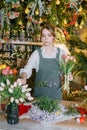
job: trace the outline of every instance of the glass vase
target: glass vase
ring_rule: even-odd
[[[6,110],[7,114],[7,123],[12,125],[20,123],[19,122],[18,109],[18,105],[14,102],[12,103],[10,103],[7,107],[7,112]]]

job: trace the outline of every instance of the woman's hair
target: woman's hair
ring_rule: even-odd
[[[47,29],[55,38],[55,27],[51,25],[46,25],[42,27],[41,31],[41,35],[42,37],[42,33],[43,29]]]

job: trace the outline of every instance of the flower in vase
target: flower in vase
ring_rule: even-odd
[[[71,72],[73,70],[76,60],[74,56],[68,55],[62,55],[62,57],[60,61],[60,65],[61,69],[64,74],[64,80],[63,89],[67,91],[69,93],[70,88],[69,87],[69,81],[72,81],[73,80],[73,76]]]
[[[12,83],[14,80],[15,75],[16,77],[17,71],[15,68],[11,68],[11,67],[5,64],[0,64],[0,82],[6,82],[6,79],[9,79]]]
[[[19,81],[20,82],[22,81],[19,79],[13,83],[9,82],[11,81],[7,79],[6,82],[6,83],[1,82],[0,85],[0,100],[1,102],[4,101],[8,103],[12,103],[15,102],[16,104],[23,103],[29,100],[33,100],[33,96],[32,98],[30,91],[31,91],[31,88],[28,88],[28,87],[27,83],[26,85],[22,85],[22,82],[20,85]]]

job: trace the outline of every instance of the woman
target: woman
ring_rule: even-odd
[[[41,31],[41,40],[43,44],[43,46],[39,49],[35,50],[31,55],[26,66],[22,69],[21,68],[20,73],[22,80],[23,83],[26,83],[26,79],[27,79],[31,76],[32,72],[32,69],[35,69],[36,71],[35,81],[35,85],[33,95],[35,97],[48,96],[50,98],[57,99],[61,100],[62,98],[61,82],[60,81],[61,76],[61,72],[59,64],[59,59],[60,59],[62,54],[65,54],[64,50],[58,48],[54,46],[55,31],[54,27],[50,25],[47,25],[43,27]]]

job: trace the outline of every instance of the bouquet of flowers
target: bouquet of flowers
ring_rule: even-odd
[[[0,85],[0,100],[1,102],[4,101],[8,103],[13,103],[14,102],[18,104],[21,103],[26,102],[28,100],[33,100],[33,96],[32,98],[30,91],[31,91],[31,88],[28,88],[28,87],[27,83],[26,85],[22,85],[22,83],[20,79],[19,79],[12,84],[11,85],[10,79],[9,81],[7,78],[6,83],[1,82]]]
[[[23,105],[23,103],[27,102],[28,101],[33,100],[33,96],[32,98],[30,91],[31,91],[31,89],[30,87],[29,89],[27,84],[23,85],[21,79],[16,79],[18,80],[13,83],[9,82],[11,81],[7,79],[6,82],[7,83],[1,82],[0,83],[0,102],[4,102],[5,106],[7,105],[6,110],[7,116],[6,120],[7,119],[8,124],[13,124],[11,125],[16,124],[19,122],[19,116],[27,112],[31,107],[30,105],[28,106]]]
[[[68,94],[70,90],[69,85],[69,81],[72,81],[73,79],[73,77],[71,71],[73,70],[76,60],[74,56],[68,55],[62,55],[62,57],[60,63],[61,70],[63,71],[64,75],[64,80],[63,89],[67,91]]]
[[[2,82],[6,83],[6,79],[8,79],[12,82],[14,82],[16,74],[17,74],[17,69],[13,68],[12,68],[9,66],[5,64],[0,64],[0,82]]]

